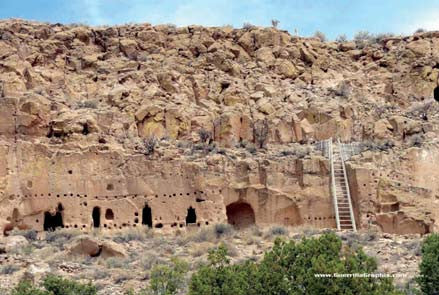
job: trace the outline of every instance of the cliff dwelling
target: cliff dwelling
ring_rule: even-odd
[[[136,25],[119,28],[96,28],[14,22],[0,24],[11,40],[2,40],[0,108],[0,228],[5,235],[13,229],[34,229],[40,232],[71,227],[85,232],[96,229],[108,231],[139,227],[161,232],[229,223],[237,228],[259,225],[307,226],[319,228],[337,228],[340,219],[348,218],[359,229],[374,227],[385,232],[406,234],[436,232],[439,207],[434,201],[439,196],[438,161],[438,103],[429,107],[423,119],[406,111],[422,97],[432,97],[439,102],[438,69],[430,63],[439,58],[429,47],[439,39],[431,35],[386,40],[367,51],[354,50],[355,44],[323,43],[313,39],[292,38],[287,32],[270,28],[233,29],[193,27],[171,28],[166,26]],[[334,148],[345,147],[346,160],[335,163],[324,146],[328,139],[333,139]],[[340,206],[335,207],[334,186],[340,197]],[[399,58],[399,50],[406,50],[404,61]],[[26,50],[19,49],[16,44],[26,44]],[[419,58],[425,48],[426,59]],[[340,159],[339,150],[331,153]],[[365,83],[363,76],[373,77]]]
[[[238,228],[243,228],[255,224],[255,219],[254,212],[250,205],[246,203],[237,202],[229,205],[226,208],[228,223]]]
[[[100,207],[94,207],[92,212],[93,226],[95,228],[99,228],[101,224],[101,212]]]
[[[54,213],[48,212],[44,212],[44,222],[43,227],[44,231],[52,231],[56,229],[56,228],[60,228],[63,227],[63,219],[62,215],[63,207],[61,203],[59,203]]]
[[[150,229],[152,226],[152,214],[151,209],[146,203],[145,206],[142,211],[142,224],[148,226]]]

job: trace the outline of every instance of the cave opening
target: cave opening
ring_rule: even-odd
[[[106,209],[105,216],[106,219],[109,220],[114,220],[114,213],[112,209]]]
[[[434,90],[434,98],[438,103],[439,101],[439,86],[437,86]]]
[[[222,93],[224,91],[230,86],[230,82],[224,81],[219,85],[221,85],[221,89],[220,93]]]
[[[87,123],[86,122],[83,126],[82,134],[84,135],[88,135],[90,132],[89,127]]]
[[[236,202],[231,204],[226,207],[226,212],[228,223],[232,225],[237,228],[244,228],[255,224],[255,216],[254,212],[252,208],[248,203],[240,202]]]
[[[63,219],[62,214],[63,208],[62,204],[58,204],[55,214],[50,213],[52,212],[46,211],[44,214],[44,220],[43,227],[44,231],[52,231],[56,230],[56,228],[65,226],[63,224]]]
[[[186,222],[186,224],[191,224],[196,223],[197,218],[195,209],[193,207],[189,207],[187,211]]]
[[[142,211],[142,223],[143,225],[147,225],[150,228],[152,228],[152,211],[150,207],[146,204]]]
[[[92,212],[93,226],[93,227],[98,228],[100,227],[100,223],[101,213],[100,207],[94,207]]]

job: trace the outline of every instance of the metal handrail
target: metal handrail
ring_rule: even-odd
[[[336,220],[337,230],[341,230],[340,222],[338,206],[337,196],[336,191],[335,176],[333,159],[333,155],[332,138],[331,138],[329,139],[328,140],[328,151],[330,164],[331,174],[331,190],[333,198],[334,208]]]
[[[346,171],[345,163],[344,159],[343,150],[340,140],[338,138],[338,142],[340,155],[342,166],[344,176],[346,184],[346,189],[349,207],[350,214],[352,225],[353,231],[356,231],[356,226],[351,199],[349,184]]]

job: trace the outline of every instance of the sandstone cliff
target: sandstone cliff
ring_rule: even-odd
[[[391,37],[363,47],[352,42],[338,43],[295,37],[274,28],[251,28],[245,29],[135,25],[112,27],[69,26],[9,20],[0,22],[0,226],[5,234],[14,227],[43,230],[58,226],[80,228],[85,231],[94,226],[109,229],[145,225],[165,230],[228,221],[238,226],[254,223],[261,224],[311,225],[318,227],[334,227],[335,223],[329,184],[329,162],[316,147],[319,141],[333,137],[346,142],[359,142],[362,152],[352,157],[348,164],[349,178],[358,225],[363,228],[374,226],[389,233],[425,233],[438,230],[436,221],[439,217],[439,172],[438,117],[439,32],[428,32],[405,37]]]

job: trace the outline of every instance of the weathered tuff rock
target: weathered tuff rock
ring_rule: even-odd
[[[0,22],[0,226],[5,234],[13,228],[45,230],[60,226],[88,231],[93,226],[108,230],[143,225],[165,230],[227,221],[241,227],[250,223],[298,225],[308,224],[318,227],[334,227],[335,223],[329,187],[329,161],[313,148],[312,143],[332,137],[365,143],[369,150],[352,158],[347,165],[358,227],[376,226],[387,233],[425,233],[437,230],[439,194],[437,164],[438,102],[431,97],[438,84],[439,34],[434,32],[384,40],[361,48],[350,42],[340,44],[296,37],[272,28],[233,29],[228,27],[212,28],[139,25],[99,28],[9,20]],[[159,139],[154,152],[148,149],[153,137]]]
[[[105,258],[112,257],[123,257],[127,256],[123,247],[119,244],[115,243],[111,241],[100,241],[85,235],[83,235],[76,238],[71,244],[67,246],[67,252],[72,255],[80,255],[94,257],[101,257]]]

